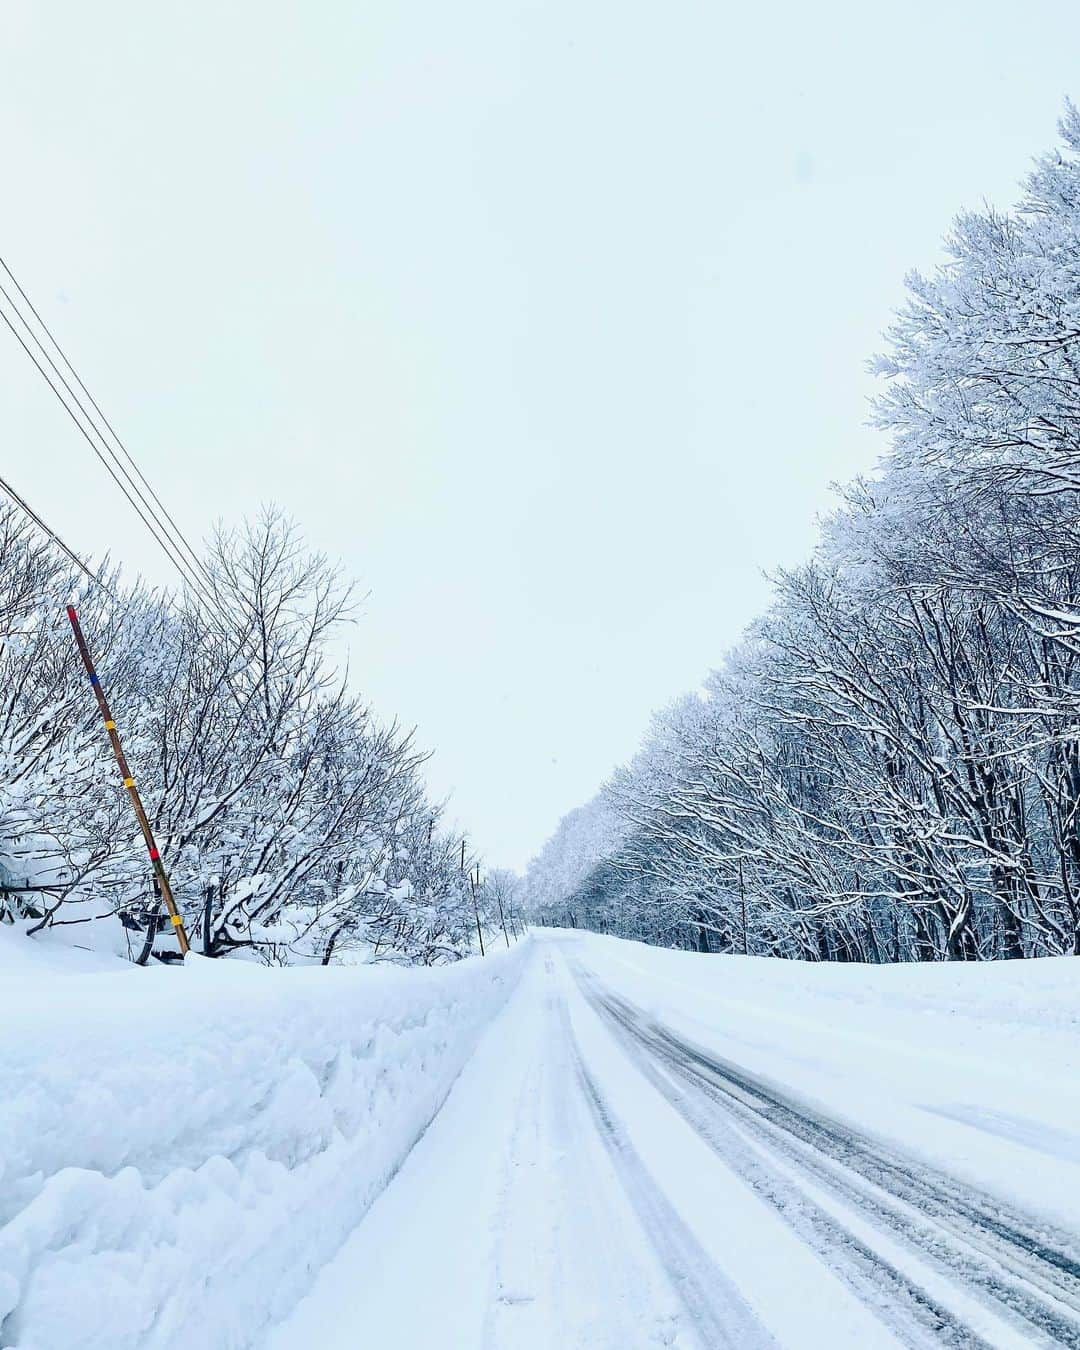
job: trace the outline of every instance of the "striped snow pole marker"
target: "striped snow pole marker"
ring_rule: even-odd
[[[183,921],[177,909],[169,881],[138,791],[122,748],[116,725],[100,683],[74,607],[69,605],[66,611],[88,676],[94,691],[120,772],[143,836],[156,879],[175,930],[180,951],[186,955],[190,947]]]

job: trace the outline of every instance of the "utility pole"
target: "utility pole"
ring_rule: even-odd
[[[746,901],[742,857],[738,861],[738,874],[741,903],[742,925],[743,955],[748,955],[748,942],[747,919]]]
[[[153,869],[156,885],[164,899],[181,953],[186,956],[190,946],[183,922],[176,905],[168,878],[149,822],[122,747],[115,723],[98,677],[74,607],[69,605],[66,611],[88,676],[90,680],[121,775],[144,839]]]
[[[481,956],[486,956],[478,908],[477,895],[477,881],[479,870],[475,876],[472,872],[468,873],[474,908],[474,912]],[[462,849],[462,869],[464,872],[464,852],[465,846],[463,840]]]
[[[498,906],[500,921],[507,949],[510,947],[503,906],[501,891],[501,883],[499,883],[495,893]]]

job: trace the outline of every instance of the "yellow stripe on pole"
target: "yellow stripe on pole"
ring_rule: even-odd
[[[132,806],[151,860],[157,882],[176,933],[180,953],[186,955],[191,948],[182,919],[177,909],[167,874],[161,861],[151,827],[141,803],[138,792],[121,749],[119,735],[106,698],[94,669],[92,658],[74,606],[68,605],[67,613],[84,667],[93,686],[98,707],[109,734],[114,756],[121,771],[123,784],[130,793]]]

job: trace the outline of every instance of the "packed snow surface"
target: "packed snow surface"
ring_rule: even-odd
[[[321,970],[275,972],[196,961],[182,971],[102,970],[101,962],[17,971],[0,1058],[3,1230],[0,1242],[1,1343],[31,1350],[77,1347],[263,1347],[267,1350],[472,1350],[759,1347],[1080,1346],[1080,962],[1067,959],[975,966],[836,967],[667,952],[594,936],[547,930],[510,953],[436,972]]]

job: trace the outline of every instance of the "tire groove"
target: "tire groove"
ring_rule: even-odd
[[[959,1196],[960,1182],[871,1141],[837,1122],[796,1102],[741,1068],[711,1055],[650,1021],[625,1000],[596,992],[583,971],[574,973],[592,1007],[644,1053],[645,1061],[656,1060],[767,1143],[859,1209],[868,1210],[911,1248],[954,1279],[958,1273],[1002,1316],[1042,1334],[1046,1343],[1080,1349],[1080,1328],[1056,1304],[1073,1311],[1080,1299],[1077,1265],[1061,1236],[971,1189]],[[845,1258],[846,1279],[865,1298],[866,1268],[884,1277],[910,1316],[940,1344],[982,1345],[976,1333],[801,1192],[797,1204],[803,1220],[835,1254]],[[709,1125],[684,1099],[672,1102],[697,1132],[723,1156],[730,1151],[709,1135]],[[944,1239],[894,1208],[897,1202],[947,1229]],[[884,1204],[835,1172],[837,1164],[884,1193]],[[784,1180],[771,1201],[791,1223],[790,1182]],[[768,1199],[770,1187],[758,1173],[758,1191]],[[940,1193],[933,1191],[940,1176]]]

